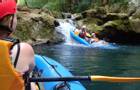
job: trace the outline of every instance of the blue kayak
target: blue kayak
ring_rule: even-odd
[[[104,49],[117,49],[117,45],[116,47],[115,44],[113,44],[106,42],[102,40],[100,40],[97,42],[91,43],[93,44],[88,43],[85,39],[83,39],[80,37],[76,35],[75,35],[73,31],[70,31],[70,34],[73,39],[77,42],[86,46],[94,48],[97,47]]]
[[[76,35],[75,35],[73,31],[70,31],[70,34],[73,39],[77,42],[81,44],[83,44],[87,46],[91,46],[87,41]]]
[[[67,69],[57,62],[50,58],[43,56],[39,55],[35,55],[35,58],[36,68],[38,71],[40,75],[40,77],[62,77],[73,76]],[[59,81],[57,82],[43,82],[43,88],[46,90],[86,90],[84,86],[78,81],[73,81],[67,82]]]

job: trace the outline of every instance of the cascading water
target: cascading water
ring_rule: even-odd
[[[74,25],[72,20],[68,19],[64,20],[66,19],[63,20],[61,19],[59,20],[58,20],[60,25],[56,27],[56,29],[55,30],[63,35],[65,39],[65,43],[64,44],[70,45],[81,46],[85,46],[85,45],[78,43],[74,40],[71,38],[70,32],[71,30],[75,30],[76,26],[75,28],[75,25]],[[113,45],[104,41],[105,40],[100,40],[99,42],[95,42],[90,45],[89,47],[94,47],[92,48],[98,47],[106,49],[116,49],[116,46]]]
[[[71,40],[70,31],[75,29],[75,26],[73,25],[69,22],[68,23],[68,18],[65,22],[65,20],[58,20],[60,24],[60,26],[57,26],[60,28],[57,28],[57,32],[61,33],[61,35],[62,33],[65,38],[65,44],[73,44],[74,43],[72,39]]]

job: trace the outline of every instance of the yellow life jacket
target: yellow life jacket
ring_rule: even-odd
[[[2,40],[0,40],[0,90],[24,90],[24,81],[21,74],[18,72],[16,70],[12,64],[11,65],[10,52],[10,47],[11,47],[13,43],[8,41]]]
[[[90,38],[92,36],[88,33],[86,33],[86,36]]]

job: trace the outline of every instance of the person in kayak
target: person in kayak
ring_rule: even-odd
[[[81,31],[79,34],[80,37],[84,39],[86,38],[86,26],[85,25],[83,26],[82,27],[80,31]]]
[[[11,61],[15,68],[20,74],[24,76],[26,73],[27,72],[31,72],[33,69],[35,65],[34,58],[34,51],[31,45],[28,44],[23,42],[24,43],[20,43],[16,44],[13,46],[12,47],[11,51],[8,52],[10,52],[11,60]],[[16,5],[16,1],[14,0],[0,0],[0,40],[11,37],[12,33],[16,30],[17,21],[16,12],[17,7]],[[31,87],[32,85],[32,90],[35,90],[35,87],[32,83]]]
[[[100,39],[96,37],[96,33],[93,32],[91,35],[90,41],[90,45],[91,44],[95,42],[98,42],[99,40]]]
[[[83,38],[84,39],[88,42],[89,42],[89,41],[91,37],[91,36],[87,31],[87,29],[85,25],[83,25],[80,30],[79,37]]]
[[[101,40],[97,37],[97,33],[93,32],[91,35],[93,36],[90,38],[90,44],[94,45],[94,43],[102,44],[103,45],[107,45],[109,43],[103,40]]]
[[[78,36],[79,36],[79,35],[81,31],[81,30],[80,26],[77,26],[74,30],[74,34]]]

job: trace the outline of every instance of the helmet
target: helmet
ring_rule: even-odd
[[[0,18],[1,20],[4,16],[8,15],[17,13],[16,12],[16,1],[14,0],[0,0]]]

